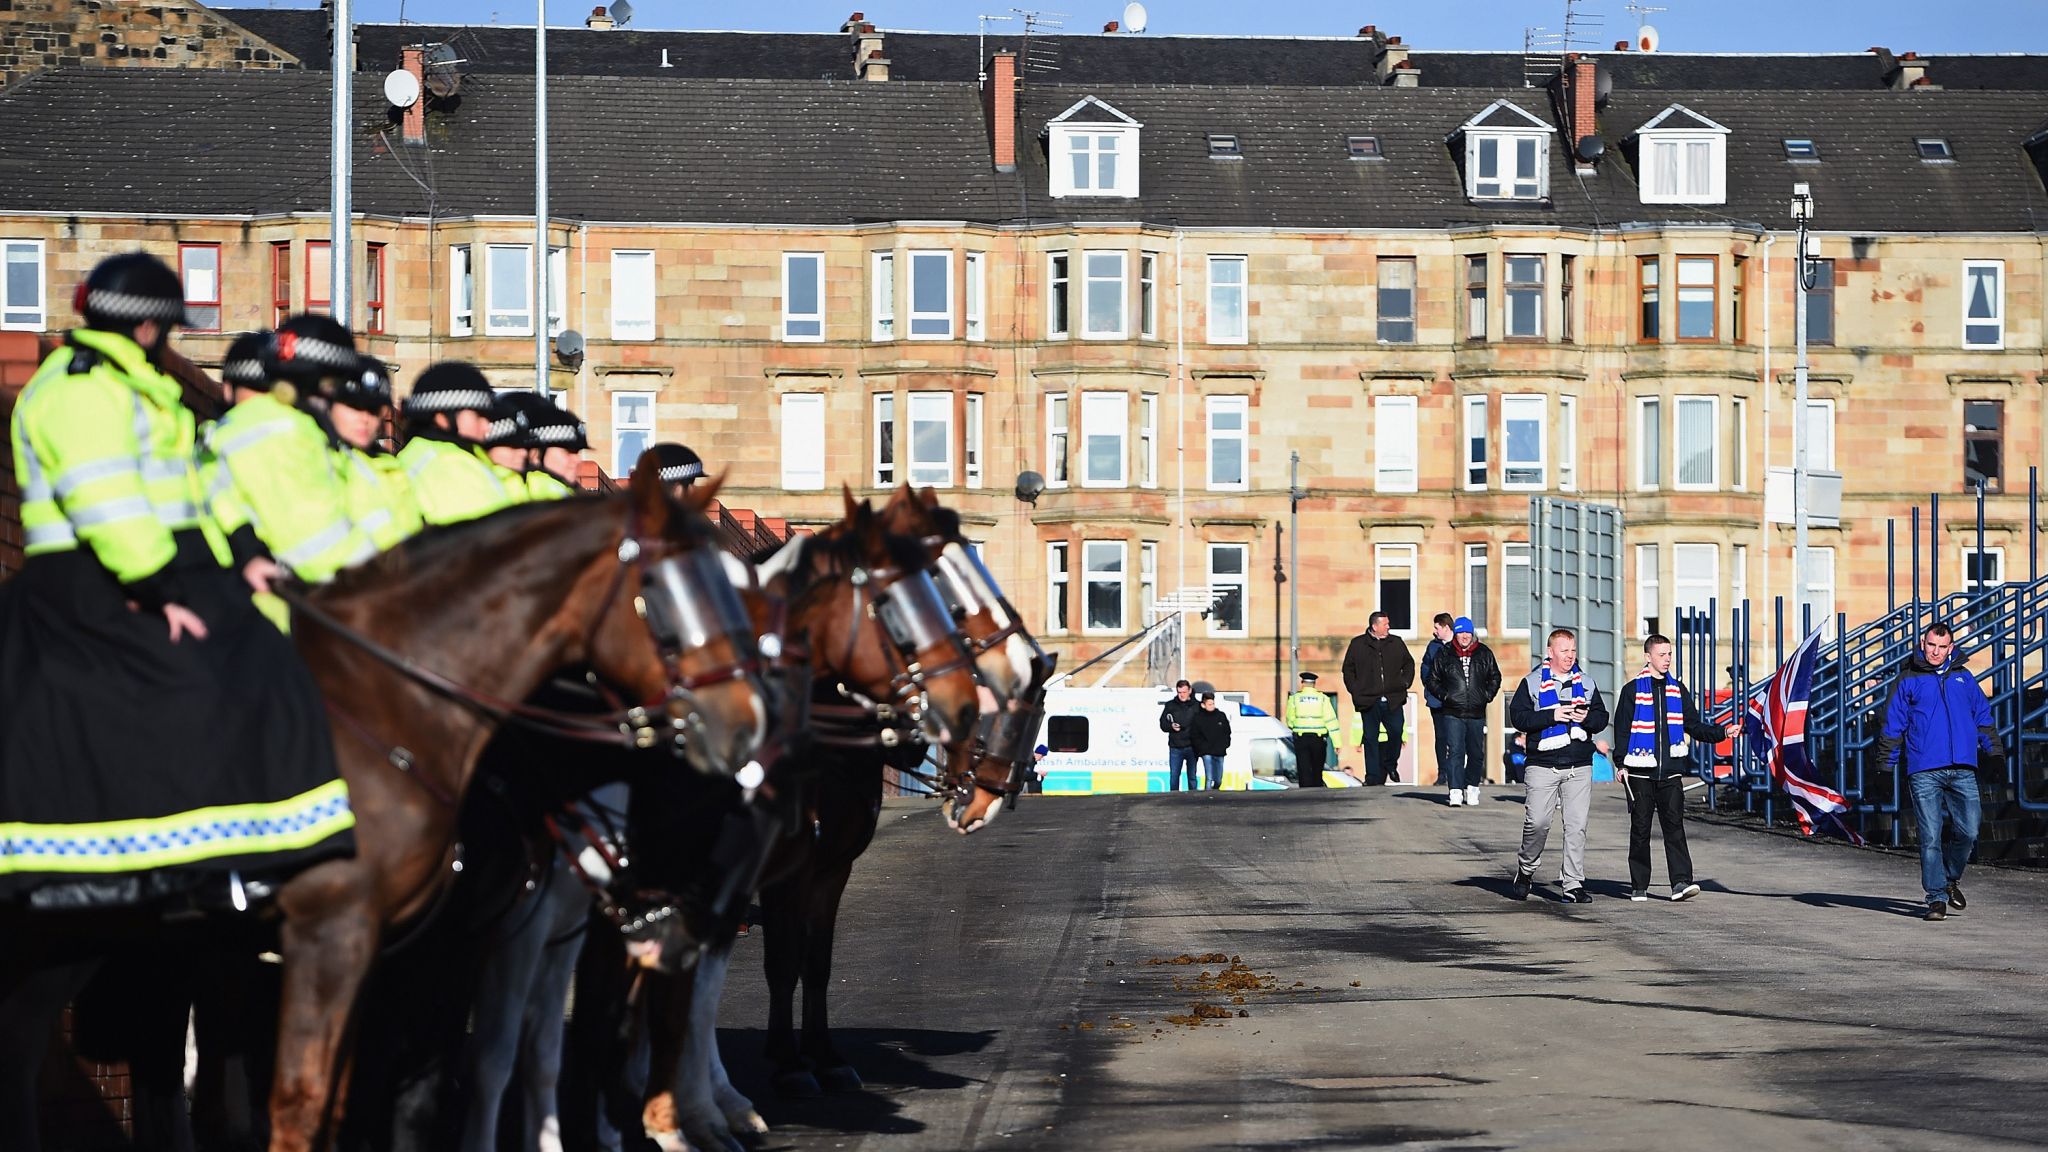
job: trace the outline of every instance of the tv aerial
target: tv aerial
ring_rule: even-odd
[[[456,95],[467,72],[469,62],[452,42],[427,45],[423,58],[426,89],[436,97],[445,99]]]
[[[1632,3],[1626,6],[1626,11],[1635,16],[1639,27],[1634,42],[1635,50],[1643,52],[1653,52],[1658,49],[1660,42],[1660,35],[1657,29],[1646,21],[1650,14],[1667,11],[1667,8]]]

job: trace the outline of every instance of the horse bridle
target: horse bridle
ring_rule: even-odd
[[[834,688],[844,702],[813,703],[814,740],[835,747],[892,747],[921,740],[924,702],[930,681],[965,670],[980,678],[957,626],[942,632],[940,626],[953,620],[928,570],[858,565],[843,573],[853,589],[852,621],[839,667],[852,665],[864,619],[878,620],[889,640],[882,648],[893,669],[887,699],[875,700],[840,682]],[[949,643],[958,655],[933,667],[922,664],[918,654]]]
[[[993,718],[986,741],[977,736],[974,756],[964,770],[947,772],[947,788],[964,804],[974,788],[1008,798],[1022,792],[1031,743],[1044,712],[1042,684],[1051,674],[1052,659],[1024,627],[1022,617],[972,549],[956,538],[935,534],[922,539],[936,557],[934,565],[950,611],[961,617],[992,607],[999,609],[1007,622],[988,635],[979,639],[960,633],[961,643],[975,659],[1006,643],[1011,637],[1021,637],[1031,648],[1032,675],[1025,697],[1016,702],[1024,707],[1021,712],[1004,711]],[[1001,787],[984,782],[978,769],[984,761],[1008,765]]]

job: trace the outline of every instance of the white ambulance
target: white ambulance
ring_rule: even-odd
[[[1162,706],[1174,695],[1169,688],[1054,688],[1047,691],[1046,719],[1038,741],[1054,749],[1040,763],[1044,794],[1161,793],[1169,790],[1167,734],[1158,727]],[[1222,787],[1227,790],[1267,790],[1293,787],[1296,769],[1292,734],[1275,718],[1248,703],[1246,692],[1217,692],[1217,707],[1228,714],[1233,736],[1224,763]],[[1324,771],[1325,785],[1332,787],[1356,786],[1354,779],[1338,771]],[[1064,743],[1085,746],[1082,752],[1057,752]],[[1082,721],[1086,724],[1085,740],[1072,738]],[[1051,738],[1056,732],[1068,738],[1057,743]]]

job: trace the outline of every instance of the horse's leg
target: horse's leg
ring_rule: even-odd
[[[132,1014],[126,1022],[130,1037],[128,1057],[135,1148],[192,1152],[196,1145],[184,1085],[187,1035],[194,1001],[192,976],[175,960],[129,1009]]]
[[[693,987],[683,1046],[683,1058],[671,1086],[676,1094],[681,1131],[693,1148],[706,1152],[741,1152],[742,1146],[732,1138],[731,1127],[714,1092],[712,1066],[717,1063],[716,1026],[719,1003],[731,956],[731,939],[703,953],[692,975]]]
[[[271,1083],[280,972],[275,965],[223,955],[210,957],[204,971],[196,973],[194,1025],[200,1056],[198,1079],[194,1086],[193,1121],[199,1145],[215,1152],[253,1152],[267,1146],[263,1097]]]
[[[801,1052],[816,1070],[823,1090],[837,1092],[858,1091],[863,1085],[858,1074],[832,1044],[829,1029],[828,996],[837,913],[851,874],[852,859],[821,872],[812,889],[808,906],[810,927],[803,964],[804,1011]]]
[[[743,1137],[765,1135],[769,1129],[750,1100],[734,1088],[724,1066],[717,1041],[716,1028],[717,1010],[729,972],[733,942],[729,940],[721,947],[715,987],[707,991],[701,978],[698,985],[700,997],[707,999],[711,1007],[703,1016],[703,1039],[713,1100],[730,1133]]]
[[[37,1152],[41,1147],[38,1118],[38,1078],[64,1008],[90,978],[98,962],[82,962],[11,974],[4,991],[0,993],[0,1146],[12,1152]]]
[[[472,1030],[464,1045],[460,1075],[463,1119],[459,1148],[464,1152],[495,1152],[498,1146],[498,1124],[506,1091],[517,1067],[521,1033],[543,959],[551,923],[547,906],[550,891],[565,869],[558,866],[549,871],[538,888],[505,912],[506,923],[518,925],[516,932],[498,942],[480,972],[472,996]],[[529,1148],[532,1133],[520,1142]]]
[[[569,990],[586,937],[583,927],[591,896],[572,878],[558,890],[550,889],[546,919],[549,930],[522,1037],[522,1095],[525,1119],[522,1147],[537,1147],[542,1152],[563,1152],[563,1139],[558,1095],[565,1035],[565,1011]]]
[[[270,1099],[271,1152],[315,1152],[337,1131],[345,1106],[349,1064],[347,1047],[355,1002],[380,941],[380,920],[356,870],[354,861],[333,861],[303,873],[288,884],[284,896],[286,917],[280,937],[284,964],[276,1071]]]
[[[808,868],[761,892],[764,970],[769,989],[769,1015],[765,1052],[776,1068],[772,1084],[777,1095],[787,1098],[809,1098],[820,1094],[821,1088],[800,1053],[794,1027],[794,997],[806,954],[807,917],[804,913],[812,877]]]

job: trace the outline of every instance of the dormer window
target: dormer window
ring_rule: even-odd
[[[1555,130],[1536,116],[1506,100],[1499,100],[1462,126],[1467,194],[1474,200],[1540,200],[1547,196],[1550,139]]]
[[[1141,124],[1093,96],[1081,100],[1047,124],[1050,183],[1049,194],[1054,197],[1081,196],[1135,198],[1139,194],[1138,147]]]
[[[1678,104],[1672,104],[1636,132],[1640,201],[1645,204],[1720,204],[1726,201],[1726,128]]]

